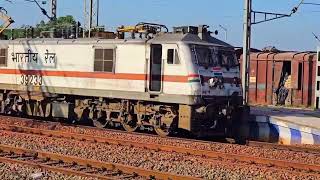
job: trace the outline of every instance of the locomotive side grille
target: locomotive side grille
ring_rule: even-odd
[[[114,49],[95,49],[94,66],[94,71],[103,72],[113,72],[115,52]]]
[[[6,66],[7,64],[7,59],[8,49],[0,49],[0,66]]]

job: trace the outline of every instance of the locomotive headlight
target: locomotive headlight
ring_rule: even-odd
[[[216,77],[212,77],[214,78],[210,78],[208,81],[208,84],[210,88],[216,88],[219,84],[219,79]]]
[[[216,78],[211,78],[208,80],[208,84],[210,88],[212,88],[216,86]]]
[[[224,84],[224,80],[222,76],[220,79],[219,77],[219,81],[218,85],[219,83],[219,88],[222,89],[226,88],[225,87]]]
[[[210,88],[215,88],[220,87],[218,88],[223,89],[224,87],[224,81],[223,77],[212,77],[214,78],[210,78],[208,81],[208,84]]]
[[[233,84],[237,85],[236,86],[236,87],[240,87],[241,80],[239,79],[241,78],[235,77],[234,76]]]

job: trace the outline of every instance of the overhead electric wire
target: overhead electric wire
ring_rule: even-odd
[[[318,36],[314,33],[312,31],[313,36],[320,42],[320,40]]]
[[[54,20],[54,18],[49,16],[46,10],[43,8],[41,6],[37,0],[22,0],[26,2],[36,3],[36,4],[40,9],[43,15],[45,15],[48,19],[53,20]],[[11,3],[13,2],[10,0],[4,0]]]
[[[24,0],[24,1],[33,3],[37,3],[36,4],[40,9],[43,15],[44,15],[49,19],[52,21],[54,20],[54,18],[49,16],[46,10],[43,8],[41,6],[37,0]]]
[[[300,7],[304,2],[304,0],[301,0],[299,4],[295,7],[294,7],[289,15],[290,16],[296,13]]]
[[[320,3],[304,3],[302,4],[309,5],[313,5],[320,6]]]

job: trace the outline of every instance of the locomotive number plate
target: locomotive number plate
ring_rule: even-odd
[[[43,77],[40,75],[21,75],[21,79],[20,83],[23,85],[29,86],[27,85],[41,86],[43,83]]]

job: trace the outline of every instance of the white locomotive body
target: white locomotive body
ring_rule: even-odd
[[[205,38],[192,33],[161,33],[150,39],[24,39],[0,41],[0,67],[1,113],[35,116],[65,118],[73,121],[100,126],[110,126],[121,123],[126,130],[133,131],[140,127],[146,127],[154,130],[161,135],[167,135],[174,130],[183,129],[198,135],[221,134],[230,125],[230,121],[237,116],[242,103],[239,68],[233,47],[208,35],[201,31]]]

